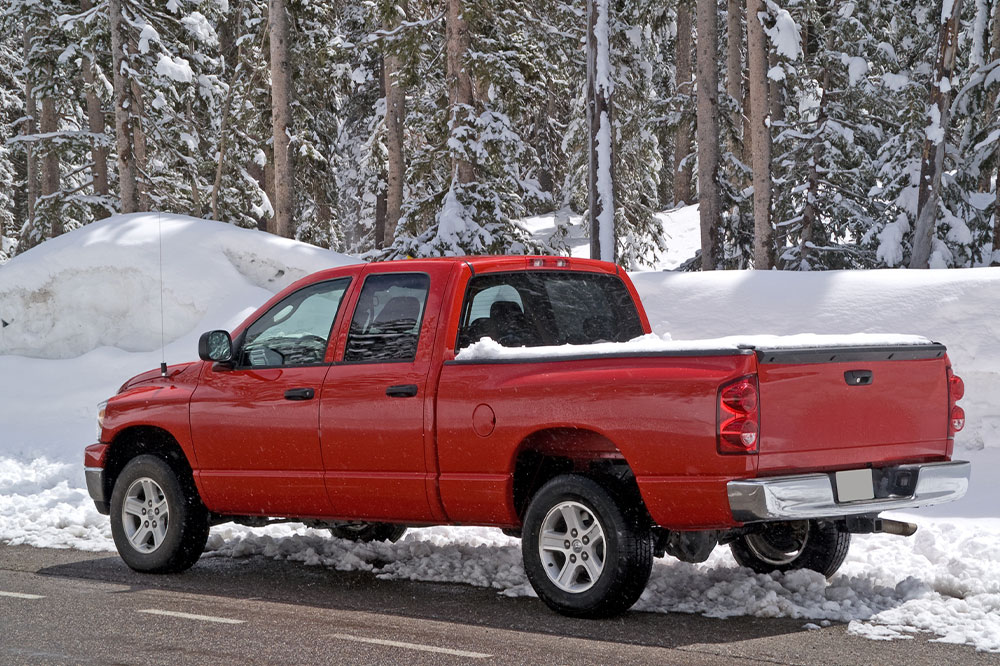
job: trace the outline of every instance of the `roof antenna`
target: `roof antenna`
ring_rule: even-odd
[[[165,378],[168,376],[167,365],[165,359],[164,311],[163,296],[163,270],[162,231],[161,216],[159,211],[157,211],[158,237],[159,263],[159,277],[161,332],[161,359],[160,368],[161,376]]]

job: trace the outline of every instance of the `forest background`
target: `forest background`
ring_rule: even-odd
[[[0,263],[50,238],[115,213],[156,210],[231,222],[368,258],[562,251],[571,214],[587,215],[592,255],[632,266],[663,251],[667,242],[654,212],[698,202],[702,249],[682,269],[761,268],[796,270],[890,267],[962,267],[1000,263],[1000,0],[573,0],[0,0]],[[532,238],[517,220],[557,210],[559,224],[551,239]]]

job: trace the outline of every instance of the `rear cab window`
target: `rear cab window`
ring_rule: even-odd
[[[520,271],[505,273],[493,273],[476,276],[470,280],[463,306],[457,348],[461,349],[485,337],[507,347],[528,347],[567,344],[589,344],[601,342],[623,342],[642,335],[644,331],[635,304],[621,279],[613,275],[575,271]]]

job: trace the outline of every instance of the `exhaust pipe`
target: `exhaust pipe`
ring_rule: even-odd
[[[918,530],[917,525],[909,522],[900,521],[882,518],[878,520],[880,530],[877,531],[891,534],[908,537],[913,535]]]

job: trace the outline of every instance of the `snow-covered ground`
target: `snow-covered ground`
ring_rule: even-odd
[[[674,341],[742,335],[866,334],[885,341],[887,333],[916,335],[946,343],[958,373],[966,379],[968,426],[959,436],[956,454],[974,461],[973,485],[966,499],[910,515],[922,527],[912,539],[883,535],[857,537],[845,565],[830,582],[810,571],[760,576],[737,566],[726,549],[718,549],[707,563],[694,565],[667,559],[656,561],[651,582],[636,608],[649,611],[801,618],[805,626],[848,621],[852,632],[878,639],[905,638],[923,630],[943,640],[1000,652],[1000,489],[988,482],[987,471],[1000,467],[1000,408],[990,398],[1000,392],[1000,351],[996,344],[1000,268],[944,271],[885,271],[803,274],[769,273],[683,274],[653,271],[633,274],[657,333]],[[158,228],[162,228],[166,360],[178,362],[195,358],[198,333],[212,328],[232,326],[275,291],[306,272],[353,261],[348,257],[222,224],[174,216],[137,215],[106,220],[46,243],[0,267],[0,318],[12,323],[0,336],[0,542],[114,551],[107,518],[97,513],[84,488],[81,449],[94,439],[96,403],[114,393],[124,379],[160,363]],[[521,566],[519,542],[489,528],[434,528],[413,530],[398,544],[353,544],[295,524],[253,530],[226,524],[213,529],[207,557],[273,557],[344,570],[368,570],[381,577],[460,582],[491,587],[506,595],[532,595]],[[690,207],[672,214],[677,239],[674,266],[695,253],[697,226],[682,231],[696,217]],[[544,218],[534,218],[537,229],[544,229]]]

